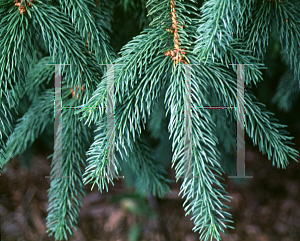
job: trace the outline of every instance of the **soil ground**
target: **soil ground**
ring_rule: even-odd
[[[285,170],[274,168],[271,161],[267,160],[267,156],[260,154],[258,147],[253,147],[250,139],[246,139],[246,168],[254,178],[249,180],[243,185],[237,185],[231,179],[225,178],[228,193],[234,198],[230,204],[234,222],[234,229],[226,230],[228,237],[222,234],[222,241],[296,241],[300,240],[300,163],[292,161]],[[87,195],[84,199],[84,203],[79,215],[78,229],[73,237],[69,238],[70,241],[127,241],[130,228],[136,223],[140,224],[139,228],[141,235],[139,240],[144,241],[152,240],[159,241],[194,241],[199,240],[199,234],[192,231],[193,225],[190,215],[186,216],[182,206],[183,200],[178,196],[180,184],[175,182],[171,186],[172,193],[162,199],[157,199],[157,209],[160,219],[151,219],[147,217],[137,216],[127,211],[123,202],[112,202],[112,197],[121,194],[133,192],[131,189],[125,189],[122,180],[115,182],[115,186],[109,185],[109,192],[100,194],[95,187],[91,192],[91,185],[86,185]],[[50,187],[49,180],[44,177],[50,174],[50,160],[46,158],[52,151],[35,155],[32,161],[32,167],[28,169],[23,168],[16,159],[12,160],[5,174],[1,176],[0,185],[0,208],[2,241],[53,241],[54,237],[48,237],[45,227],[48,204],[47,191]],[[289,128],[291,135],[295,136],[296,149],[300,152],[300,127]],[[169,170],[170,177],[175,180],[174,170]]]

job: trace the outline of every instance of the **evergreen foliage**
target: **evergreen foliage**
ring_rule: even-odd
[[[192,0],[131,1],[123,0],[118,2],[103,0],[94,2],[89,0],[26,0],[18,1],[0,0],[0,132],[1,146],[0,164],[3,169],[12,157],[22,154],[53,121],[53,64],[71,64],[62,66],[62,104],[71,107],[62,109],[62,132],[63,156],[62,175],[70,178],[55,178],[60,167],[56,157],[52,155],[51,185],[48,194],[50,202],[47,219],[48,235],[54,235],[55,240],[67,240],[77,226],[79,212],[85,192],[84,185],[90,183],[97,185],[100,192],[108,188],[108,182],[113,184],[113,178],[107,176],[106,146],[107,126],[107,79],[114,74],[115,92],[115,165],[116,177],[121,172],[134,174],[133,182],[138,193],[144,196],[151,194],[162,197],[170,191],[166,169],[170,163],[176,172],[176,182],[182,177],[184,165],[185,105],[184,101],[186,68],[191,63],[192,141],[192,171],[194,178],[182,178],[180,193],[185,200],[184,207],[186,214],[191,214],[195,224],[194,231],[200,232],[200,240],[220,240],[220,232],[225,233],[225,228],[231,228],[232,218],[224,202],[231,200],[221,180],[235,168],[234,157],[237,114],[244,110],[208,110],[202,106],[236,106],[236,85],[237,67],[229,63],[245,64],[245,132],[276,167],[286,168],[290,159],[297,161],[298,153],[291,145],[292,137],[255,96],[252,92],[252,86],[263,80],[262,73],[270,36],[277,32],[279,38],[282,58],[290,68],[281,79],[274,100],[281,108],[288,110],[292,108],[292,102],[298,97],[300,86],[300,5],[298,1],[289,0],[208,0],[203,3]],[[114,9],[119,4],[129,11],[138,10],[134,16],[143,30],[129,42],[116,54],[110,44]],[[25,96],[31,104],[21,118],[14,120],[12,112],[18,113],[20,101]],[[148,130],[151,136],[160,142],[154,151],[143,132],[144,128]],[[114,73],[105,69],[105,64],[114,64]],[[80,91],[69,96],[78,86]]]

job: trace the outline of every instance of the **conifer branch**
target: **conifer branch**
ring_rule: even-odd
[[[95,87],[93,86],[96,82],[101,72],[99,67],[91,55],[86,50],[84,45],[77,34],[73,26],[69,22],[66,15],[60,13],[54,6],[48,5],[47,6],[43,3],[37,0],[37,4],[32,4],[33,12],[32,14],[34,19],[38,24],[43,34],[43,38],[49,50],[51,56],[55,63],[70,64],[67,68],[62,67],[62,72],[66,71],[66,75],[67,85],[75,89],[80,82],[81,75],[81,69],[83,74],[82,79],[87,80],[83,83],[85,86],[85,93],[83,96],[83,102],[85,102],[91,95]]]
[[[293,70],[295,79],[298,79],[299,85],[299,91],[300,89],[300,57],[299,59],[300,53],[300,5],[299,1],[284,1],[281,3],[277,4],[276,11],[276,15],[277,31],[280,40],[281,48],[285,50],[286,55],[289,61],[290,69]]]
[[[272,156],[272,165],[274,166],[276,162],[278,168],[281,166],[285,169],[288,163],[288,157],[296,161],[297,161],[298,151],[288,146],[293,137],[288,136],[289,133],[283,129],[286,126],[278,124],[278,120],[272,117],[272,113],[266,110],[265,105],[261,104],[251,92],[248,86],[245,93],[245,127],[246,131],[252,140],[254,145],[259,145],[259,148],[263,155],[267,152],[269,161]],[[224,88],[227,93],[233,93],[236,89],[236,84],[234,84],[235,78],[233,75],[230,74],[219,78],[223,80],[226,79],[226,84],[224,84]],[[237,117],[237,113],[235,110],[232,114],[236,121]],[[225,101],[223,106],[229,106],[230,102]],[[221,76],[225,73],[219,72]],[[230,97],[228,100],[234,101]]]
[[[256,84],[257,82],[262,81],[262,75],[260,69],[264,68],[257,57],[250,55],[250,51],[244,47],[244,42],[239,38],[245,35],[243,28],[247,29],[248,26],[243,27],[244,22],[248,23],[249,13],[244,13],[252,10],[253,4],[243,4],[239,1],[212,0],[204,3],[200,10],[202,13],[201,17],[197,24],[197,35],[193,51],[197,56],[198,61],[202,62],[204,60],[205,65],[208,61],[215,62],[219,61],[229,67],[229,64],[238,64],[236,63],[245,64],[253,64],[246,67],[245,70],[245,74],[246,84],[249,85],[252,83]],[[232,69],[237,73],[237,69],[236,65],[231,65]],[[246,16],[244,21],[242,16]]]
[[[50,83],[49,82],[53,79],[54,76],[55,68],[53,65],[46,65],[51,62],[51,58],[48,56],[41,58],[37,63],[33,65],[26,77],[26,82],[25,93],[26,93],[29,100],[29,101],[33,102],[39,97],[41,93],[45,91],[45,85]]]
[[[99,9],[98,14],[96,13],[94,13],[94,17],[96,22],[96,25],[100,24],[106,31],[112,33],[113,12],[114,6],[115,8],[115,3],[109,0],[104,0],[100,1],[96,0],[95,2],[97,9]],[[109,35],[108,38],[109,40]]]
[[[219,231],[225,232],[222,227],[231,227],[223,223],[226,221],[231,222],[228,218],[232,219],[230,214],[222,210],[222,208],[229,208],[220,201],[229,200],[223,184],[219,183],[218,179],[223,171],[219,159],[219,153],[216,147],[217,139],[214,133],[215,124],[212,121],[209,113],[206,109],[200,110],[196,105],[192,110],[193,121],[192,124],[192,144],[192,178],[184,178],[179,195],[183,193],[182,198],[186,197],[184,206],[189,203],[185,208],[186,214],[193,213],[193,217],[195,224],[194,230],[200,233],[200,240],[207,240],[210,238],[220,240]],[[179,177],[184,175],[184,159],[183,157],[184,145],[183,141],[184,137],[184,101],[181,93],[184,93],[184,73],[183,68],[179,64],[171,78],[171,83],[165,98],[174,100],[166,108],[171,110],[171,117],[169,125],[170,136],[172,136],[173,142],[172,150],[175,150],[172,161],[172,168],[178,160],[178,162],[175,168],[178,182]],[[195,98],[200,101],[199,106],[204,106],[207,101],[200,91],[197,91],[197,85],[202,85],[196,72],[192,71],[192,79],[194,84],[192,91]]]
[[[278,108],[287,112],[291,110],[292,106],[295,101],[299,96],[300,88],[300,78],[299,80],[294,77],[294,74],[292,70],[289,70],[280,78],[276,93],[272,99],[272,103],[277,103]]]
[[[46,224],[50,237],[54,234],[55,240],[60,240],[67,239],[67,233],[73,236],[73,228],[77,229],[78,214],[83,202],[83,198],[86,194],[86,193],[82,179],[83,169],[86,165],[85,154],[91,142],[91,132],[83,123],[79,121],[78,116],[74,115],[74,111],[71,109],[66,109],[62,111],[62,126],[64,127],[62,130],[62,160],[61,167],[59,162],[52,162],[51,178],[54,177],[51,181],[48,195],[50,204],[48,209],[47,224]],[[58,175],[58,173],[62,173],[62,177]]]
[[[25,74],[29,69],[34,50],[34,46],[30,42],[32,34],[32,29],[28,27],[29,20],[20,16],[20,12],[16,11],[15,5],[13,7],[11,1],[1,1],[0,6],[0,82],[0,132],[1,152],[2,156],[6,148],[5,148],[2,136],[3,134],[8,137],[13,129],[14,118],[12,116],[11,111],[12,107],[17,114],[18,112],[19,100],[22,96],[25,84]]]
[[[23,97],[26,92],[28,96],[28,99],[33,103],[23,117],[18,120],[19,123],[14,127],[14,130],[9,137],[7,141],[6,146],[10,151],[3,156],[2,163],[7,163],[9,159],[22,153],[28,148],[43,131],[49,122],[52,118],[51,112],[53,107],[53,94],[49,94],[49,90],[45,90],[44,82],[46,79],[48,83],[53,77],[53,71],[54,66],[48,65],[47,67],[46,63],[49,63],[50,57],[45,57],[40,60],[36,66],[35,64],[33,69],[32,67],[26,77],[26,82],[25,91],[20,91],[20,87],[16,87],[16,91],[17,89],[19,98]],[[9,111],[5,116],[10,116],[11,120],[13,120]],[[23,140],[20,144],[18,140],[21,138]],[[7,125],[9,127],[8,122]],[[1,154],[3,155],[2,151]]]
[[[254,10],[254,11],[252,20],[251,20],[246,39],[247,49],[249,49],[253,52],[253,56],[257,56],[260,60],[264,61],[266,50],[267,52],[268,40],[269,42],[269,37],[271,30],[271,21],[274,17],[274,13],[272,7],[273,4],[269,4],[268,2],[262,2],[257,5],[259,6]]]
[[[266,152],[270,161],[272,156],[272,164],[274,167],[276,162],[277,168],[281,168],[285,169],[289,162],[288,159],[289,157],[297,162],[297,157],[299,156],[299,152],[293,148],[288,146],[289,145],[294,144],[290,141],[294,138],[289,136],[288,137],[289,133],[283,129],[285,125],[278,124],[278,120],[272,117],[274,114],[266,110],[265,105],[258,102],[255,96],[250,93],[250,90],[245,89],[248,91],[245,94],[245,112],[246,116],[245,123],[245,127],[246,131],[252,140],[254,145],[258,145],[260,150],[264,155]]]
[[[134,92],[130,93],[123,99],[122,104],[117,103],[115,120],[116,122],[115,131],[117,139],[116,147],[119,152],[121,159],[117,158],[115,172],[118,168],[120,169],[119,161],[129,159],[134,171],[139,175],[139,180],[137,180],[137,191],[144,195],[151,193],[155,195],[158,194],[161,198],[170,188],[166,185],[169,181],[162,175],[166,174],[159,164],[154,165],[154,161],[153,154],[147,146],[140,138],[139,136],[135,137],[135,131],[138,130],[138,136],[141,132],[140,123],[140,114],[141,112],[145,123],[146,121],[146,110],[148,111],[149,116],[151,111],[149,107],[146,108],[146,102],[141,98],[133,98],[133,97],[145,92],[140,90],[146,88],[146,92],[150,93],[149,86],[144,84],[144,81],[149,80],[149,78],[143,78],[141,82],[134,87]],[[107,174],[105,167],[105,142],[106,136],[102,133],[97,135],[93,144],[90,149],[89,154],[91,156],[88,160],[90,165],[86,169],[84,181],[86,183],[93,181],[93,187],[96,183],[100,191],[106,187],[107,191],[107,184],[105,178]],[[100,128],[97,130],[103,133],[105,124]],[[155,73],[163,73],[163,71],[155,71]],[[108,178],[108,182],[110,181],[113,183],[112,179]],[[154,80],[157,78],[152,78],[150,79]]]
[[[167,123],[169,119],[166,115],[166,112],[164,104],[165,94],[167,89],[169,85],[166,85],[162,90],[159,97],[158,97],[157,101],[154,105],[153,110],[149,118],[148,125],[148,129],[152,138],[161,140],[162,142],[164,139],[162,133],[167,134],[168,134],[167,130],[165,130],[165,127],[168,127]]]
[[[199,43],[195,46],[195,50],[201,49],[201,53],[199,55],[199,60],[211,58],[214,63],[215,57],[219,59],[223,58],[227,48],[233,41],[233,35],[234,29],[232,21],[233,17],[240,13],[240,1],[214,0],[204,2],[200,10],[202,13],[198,29],[198,33],[200,37],[197,41]]]
[[[2,13],[2,18],[0,21],[0,70],[0,98],[1,104],[4,103],[8,105],[9,109],[13,108],[17,112],[19,101],[19,92],[16,86],[19,88],[24,88],[25,84],[25,74],[28,71],[34,51],[34,47],[31,43],[32,29],[28,27],[29,21],[26,17],[24,19],[20,14],[20,13],[13,8],[9,9],[13,12],[8,15],[9,7],[5,4],[7,7],[2,9],[5,9],[6,15]]]
[[[126,139],[122,138],[123,135],[127,136],[131,132],[135,140],[135,131],[137,131],[138,135],[141,133],[141,120],[144,129],[147,118],[152,112],[153,104],[155,100],[166,83],[162,82],[163,77],[167,75],[170,71],[170,67],[166,64],[168,60],[163,56],[161,55],[154,58],[154,60],[157,64],[149,66],[145,72],[141,77],[134,85],[132,89],[127,87],[128,91],[122,99],[122,106],[116,106],[116,108],[122,107],[120,109],[121,114],[119,121],[116,121],[116,129],[120,130],[118,138],[122,142],[119,144],[128,143]],[[129,76],[128,82],[133,80]],[[122,77],[122,72],[117,75]],[[121,84],[127,81],[122,80]],[[126,122],[129,122],[129,126],[126,125]],[[127,77],[124,73],[123,78]],[[147,92],[147,95],[143,94]],[[117,95],[118,98],[121,95]]]
[[[85,195],[84,184],[92,183],[92,190],[96,183],[99,190],[108,189],[108,183],[114,180],[107,175],[106,143],[107,127],[106,119],[107,95],[113,91],[107,89],[107,82],[114,75],[116,101],[115,114],[116,153],[114,171],[118,176],[123,162],[127,162],[137,177],[135,185],[137,192],[143,195],[153,194],[162,197],[170,190],[168,185],[170,181],[158,155],[165,146],[169,148],[178,181],[184,172],[184,117],[185,67],[191,62],[191,89],[192,115],[191,156],[192,178],[184,178],[180,189],[186,214],[191,214],[195,224],[194,230],[200,232],[200,240],[221,239],[220,232],[225,233],[224,228],[233,228],[226,223],[233,222],[230,214],[224,210],[230,208],[223,203],[230,198],[220,180],[225,169],[229,172],[231,165],[224,160],[220,160],[220,153],[229,154],[235,143],[233,130],[239,113],[244,111],[243,107],[237,110],[213,110],[212,114],[202,106],[236,106],[237,98],[236,76],[237,66],[228,64],[253,64],[245,66],[246,89],[245,96],[245,130],[263,154],[267,153],[273,164],[285,168],[290,158],[297,161],[298,152],[290,146],[292,138],[250,91],[251,85],[262,80],[263,59],[268,45],[271,18],[275,16],[283,55],[291,69],[281,81],[279,92],[285,102],[292,100],[287,95],[298,94],[296,88],[299,81],[299,46],[300,34],[298,13],[300,6],[297,1],[262,0],[236,1],[214,0],[206,1],[202,6],[200,19],[194,0],[149,0],[143,9],[151,8],[148,15],[153,19],[149,27],[136,36],[123,47],[118,58],[111,48],[106,31],[111,31],[112,7],[107,0],[94,3],[88,0],[58,1],[60,6],[52,6],[51,1],[31,0],[17,1],[1,0],[0,5],[0,91],[0,168],[11,158],[27,149],[53,119],[53,94],[46,86],[53,76],[53,66],[45,66],[51,61],[71,66],[62,66],[62,97],[64,106],[82,104],[79,110],[67,109],[62,111],[63,130],[59,136],[63,144],[63,163],[58,162],[57,151],[53,153],[51,178],[61,174],[65,178],[51,179],[47,224],[48,232],[58,240],[67,239],[77,225],[78,213]],[[17,112],[19,101],[26,92],[32,104],[15,127],[13,133],[9,135],[13,128],[12,107]],[[155,154],[141,131],[146,128],[147,121],[152,136],[161,141]],[[90,130],[86,123],[92,121],[98,126],[93,143]],[[105,70],[105,64],[114,64],[114,73]],[[8,139],[5,144],[1,135],[6,135]],[[293,91],[282,86],[293,86]],[[261,35],[261,28],[268,33]],[[56,141],[54,149],[58,149],[59,145]],[[70,99],[70,88],[74,96]],[[107,142],[114,144],[111,137]]]
[[[97,124],[98,128],[95,131],[99,133],[95,136],[94,141],[86,154],[90,157],[87,159],[88,164],[83,175],[83,180],[84,184],[93,182],[91,191],[96,183],[98,187],[98,191],[99,189],[102,194],[104,187],[108,193],[108,188],[107,183],[111,182],[114,186],[113,179],[107,174],[106,165],[106,152],[107,148],[106,145],[106,141],[107,127],[105,119],[101,119]],[[115,169],[115,173],[118,179],[120,167],[119,164],[118,159],[116,159],[115,164],[116,164]]]
[[[53,112],[52,106],[53,104],[53,94],[51,90],[47,90],[35,101],[32,104],[22,118],[19,119],[12,133],[9,137],[6,143],[7,148],[7,152],[4,154],[5,158],[3,160],[1,157],[1,163],[5,164],[13,157],[24,152],[44,130],[48,123],[51,121]],[[20,143],[20,139],[24,140]]]
[[[171,180],[167,178],[167,173],[164,169],[163,165],[156,160],[153,152],[141,136],[137,136],[135,141],[132,140],[133,146],[131,151],[126,158],[123,158],[123,160],[129,163],[131,168],[137,176],[135,185],[136,189],[136,192],[145,197],[151,194],[163,198],[165,194],[170,193],[171,191],[168,184],[172,182]],[[124,150],[120,149],[118,150],[121,152]],[[125,157],[125,155],[123,154],[120,156]]]
[[[81,37],[83,42],[87,42],[88,45],[91,51],[93,50],[94,46],[94,42],[90,40],[94,39],[99,42],[95,21],[95,20],[88,9],[92,7],[96,7],[94,3],[94,2],[87,0],[80,1],[76,0],[64,0],[66,1],[59,0],[59,3],[62,10],[66,15],[70,17],[72,23],[76,31],[79,33]]]
[[[122,103],[125,96],[133,96],[133,93],[129,93],[133,88],[137,94],[136,99],[142,103],[145,102],[144,95],[145,88],[154,90],[154,89],[161,89],[161,84],[158,80],[167,70],[165,65],[166,59],[157,55],[160,51],[162,45],[166,45],[159,38],[163,32],[146,29],[139,35],[122,48],[121,53],[123,56],[115,60],[114,63],[125,63],[122,65],[115,65],[115,85],[116,100],[120,103]],[[107,98],[107,78],[110,78],[114,73],[107,72],[101,80],[92,96],[93,96],[86,104],[87,107],[105,107]],[[97,122],[105,113],[103,108],[84,108],[86,109],[77,110],[76,113],[82,113],[82,117],[87,117],[87,121],[91,122],[92,119]],[[132,103],[134,109],[145,111],[144,103],[139,105],[143,108],[134,107],[136,103]],[[146,96],[146,99],[152,98],[153,100],[154,96]],[[140,89],[135,90],[136,85]],[[122,127],[123,123],[119,123],[120,127]],[[148,63],[158,63],[157,65]],[[144,119],[145,121],[145,114],[143,114]],[[156,93],[155,91],[151,92],[149,93]],[[124,113],[124,118],[127,117]],[[142,99],[138,100],[140,96]],[[146,105],[149,106],[150,102]]]
[[[5,157],[6,147],[5,143],[3,140],[3,135],[6,135],[7,138],[12,131],[13,129],[12,125],[13,119],[10,110],[7,106],[2,103],[1,102],[0,117],[0,160]],[[0,168],[2,168],[2,162],[0,162]]]
[[[94,45],[99,47],[95,47],[95,56],[97,63],[102,64],[111,64],[117,58],[117,54],[114,51],[109,42],[109,38],[108,34],[103,30],[106,29],[111,32],[112,31],[110,22],[112,21],[112,13],[111,13],[113,6],[114,6],[112,2],[107,3],[106,1],[101,2],[101,3],[96,9],[94,8],[90,9],[90,10],[94,17],[95,18],[96,28],[98,32],[99,37],[99,41],[94,43]],[[99,67],[103,70],[101,71],[104,72],[105,66],[101,66]]]
[[[245,124],[246,131],[253,141],[254,145],[258,144],[261,152],[263,154],[267,153],[269,161],[273,156],[273,165],[277,164],[277,168],[281,165],[284,169],[288,163],[288,157],[296,161],[298,153],[295,149],[288,146],[293,138],[288,136],[288,132],[283,129],[284,125],[278,124],[275,118],[271,117],[272,113],[266,110],[264,105],[258,102],[255,96],[250,93],[250,89],[246,87],[245,98],[245,113],[246,117]],[[236,80],[233,75],[224,71],[221,66],[213,72],[216,78],[218,78],[220,83],[215,85],[222,86],[221,92],[215,91],[216,96],[224,95],[228,98],[219,98],[223,106],[235,106],[234,92],[236,92]],[[237,112],[232,110],[231,114],[237,121]],[[214,70],[216,63],[208,67],[210,70]]]
[[[100,8],[96,8],[95,3],[87,0],[81,1],[69,1],[71,0],[65,1],[59,0],[62,9],[67,15],[71,17],[72,23],[76,30],[80,35],[83,42],[85,42],[90,51],[95,53],[96,58],[98,63],[111,63],[116,56],[113,51],[107,40],[108,38],[102,27],[106,22],[101,15]],[[100,48],[94,46],[102,46]],[[97,25],[96,23],[96,19],[97,17]]]

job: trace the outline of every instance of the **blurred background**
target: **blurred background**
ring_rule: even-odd
[[[100,193],[95,187],[91,192],[91,185],[86,185],[87,195],[84,199],[84,203],[79,215],[78,229],[70,240],[91,241],[135,241],[139,240],[192,241],[199,240],[199,234],[192,231],[194,225],[190,215],[186,216],[182,206],[184,201],[178,194],[181,182],[171,184],[172,193],[162,199],[151,197],[145,199],[135,194],[131,185],[130,176],[126,179],[116,181],[115,186],[109,185],[109,192]],[[233,197],[232,202],[227,204],[231,207],[235,230],[226,230],[228,237],[222,234],[222,240],[231,241],[241,240],[246,241],[295,241],[300,240],[300,164],[292,161],[284,171],[272,166],[271,161],[267,160],[267,156],[260,153],[257,146],[253,147],[252,140],[246,135],[246,170],[253,178],[237,183],[225,176],[225,182],[229,194]],[[1,241],[24,241],[35,240],[39,241],[54,240],[46,234],[46,220],[48,204],[47,190],[50,186],[50,181],[44,177],[50,174],[50,159],[46,158],[53,153],[53,139],[54,127],[46,130],[24,154],[12,159],[8,165],[6,173],[1,176],[0,189]],[[286,74],[288,68],[285,61],[282,57],[277,32],[273,32],[269,43],[266,61],[267,70],[263,71],[264,81],[253,87],[253,91],[260,101],[266,105],[267,109],[274,113],[280,123],[288,125],[287,129],[295,139],[296,149],[300,152],[300,98],[290,89],[292,85],[280,85],[280,80],[285,78],[288,82],[291,77]],[[135,36],[139,34],[152,20],[146,16],[145,0],[137,1],[121,0],[123,1],[112,1],[113,18],[111,24],[113,30],[109,33],[112,45],[116,52]],[[149,136],[148,131],[141,131],[154,150],[159,142]],[[20,114],[13,116],[17,119],[23,115],[30,104],[24,99],[21,103]],[[175,171],[168,167],[170,179],[175,180]],[[167,164],[170,160],[171,154],[170,148],[164,158]]]

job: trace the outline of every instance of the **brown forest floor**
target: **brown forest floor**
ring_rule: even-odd
[[[229,241],[236,241],[240,240],[247,241],[295,241],[300,240],[300,165],[292,160],[285,171],[272,166],[271,161],[268,161],[266,155],[261,155],[257,147],[253,147],[250,139],[246,139],[246,168],[254,178],[249,180],[245,185],[237,185],[230,179],[226,178],[227,191],[233,198],[230,204],[234,222],[234,230],[227,230],[228,237],[222,234],[222,240]],[[183,201],[178,195],[180,183],[171,184],[172,194],[158,200],[157,204],[160,211],[161,222],[167,230],[161,231],[158,220],[145,217],[137,217],[125,210],[121,202],[111,203],[110,198],[115,195],[131,191],[123,188],[122,181],[116,181],[115,186],[109,185],[109,193],[100,194],[96,188],[91,192],[91,185],[86,186],[88,194],[84,199],[84,205],[79,214],[79,229],[75,232],[75,236],[68,240],[73,241],[122,241],[126,241],[129,229],[137,221],[142,223],[140,240],[144,241],[149,240],[164,241],[168,235],[170,241],[194,241],[199,240],[199,234],[192,231],[194,221],[190,221],[191,216],[186,216],[182,207]],[[47,191],[50,186],[49,179],[44,179],[50,172],[50,160],[45,159],[51,152],[33,157],[31,170],[27,170],[21,167],[18,161],[13,160],[0,180],[0,206],[2,241],[38,241],[55,240],[47,236],[45,227],[48,206]],[[300,152],[300,128],[296,126],[290,132],[295,137],[296,149]],[[170,170],[170,175],[174,181],[174,170]]]

